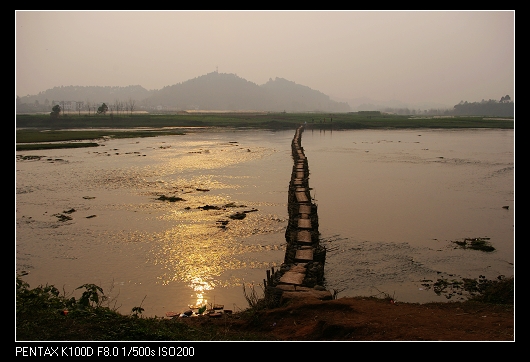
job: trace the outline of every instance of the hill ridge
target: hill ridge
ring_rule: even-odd
[[[304,112],[310,111],[333,112],[347,112],[351,110],[348,103],[331,100],[330,97],[319,91],[283,78],[270,79],[266,84],[259,85],[231,73],[219,73],[215,71],[178,83],[164,87],[158,90],[148,90],[139,85],[119,86],[63,86],[51,88],[36,95],[29,95],[22,97],[17,97],[17,104],[44,105],[51,107],[53,103],[74,101],[88,103],[105,103],[111,105],[134,100],[136,104],[136,109],[183,110],[217,110],[240,111],[244,110],[267,111]]]

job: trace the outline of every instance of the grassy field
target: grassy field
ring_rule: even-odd
[[[514,129],[514,119],[485,118],[480,116],[472,117],[416,117],[381,114],[377,112],[360,112],[356,113],[319,114],[305,113],[220,113],[172,114],[168,115],[144,114],[129,116],[84,116],[68,115],[54,120],[48,115],[16,115],[16,150],[25,150],[54,148],[95,147],[98,143],[81,141],[91,141],[104,138],[147,137],[172,134],[184,134],[179,128],[200,127],[248,128],[277,130],[294,129],[303,123],[309,128],[338,130],[345,129],[413,129],[436,128],[454,129],[467,128],[493,128]]]
[[[68,148],[91,147],[97,147],[100,145],[95,142],[82,142],[80,141],[95,140],[109,138],[125,138],[152,137],[162,135],[183,135],[184,132],[173,130],[157,129],[159,130],[139,130],[121,131],[113,129],[99,130],[61,130],[53,129],[55,130],[31,129],[27,128],[16,131],[16,151],[28,150],[47,149]]]

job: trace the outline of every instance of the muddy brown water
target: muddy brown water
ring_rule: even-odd
[[[248,307],[242,287],[259,295],[267,270],[283,263],[287,220],[287,193],[293,165],[290,146],[295,131],[218,130],[190,130],[186,135],[104,141],[96,148],[16,152],[16,270],[29,273],[23,278],[32,286],[52,284],[69,294],[81,293],[76,288],[86,283],[97,284],[103,288],[112,306],[127,315],[136,305],[144,308],[143,316],[164,316],[166,312],[182,312],[190,306],[218,304],[235,311]],[[386,293],[403,302],[447,301],[424,286],[424,280],[508,276],[514,275],[514,130],[390,130],[320,131],[307,128],[303,133],[301,143],[309,163],[311,195],[318,206],[320,240],[328,249],[325,270],[326,288],[340,291],[338,296],[375,295]],[[454,243],[470,237],[486,237],[496,251],[490,253],[460,248]],[[244,219],[230,219],[235,212],[246,212]],[[168,201],[170,197],[179,197],[180,201]]]

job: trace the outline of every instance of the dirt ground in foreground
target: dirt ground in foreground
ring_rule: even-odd
[[[250,318],[242,318],[235,314],[214,318],[202,316],[194,318],[185,318],[185,323],[214,324],[221,327],[227,337],[244,333],[258,336],[256,340],[305,341],[515,341],[514,330],[514,305],[494,305],[470,302],[455,302],[422,304],[394,303],[389,300],[372,298],[341,298],[335,300],[321,301],[316,299],[292,301],[288,305],[274,309],[259,311]]]

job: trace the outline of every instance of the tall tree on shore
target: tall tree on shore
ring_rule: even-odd
[[[500,102],[502,103],[506,103],[510,102],[511,99],[509,95],[508,95],[501,97]]]
[[[52,107],[52,112],[50,112],[50,116],[53,118],[58,118],[60,114],[61,110],[61,108],[59,104],[56,105]]]
[[[90,116],[90,112],[91,104],[90,100],[88,100],[87,99],[86,104],[88,111],[88,116]]]
[[[132,114],[134,110],[136,101],[130,97],[128,101],[129,111],[130,109],[130,114],[132,117]]]
[[[108,107],[104,102],[99,108],[98,106],[97,114],[106,114],[107,110],[108,112]]]

